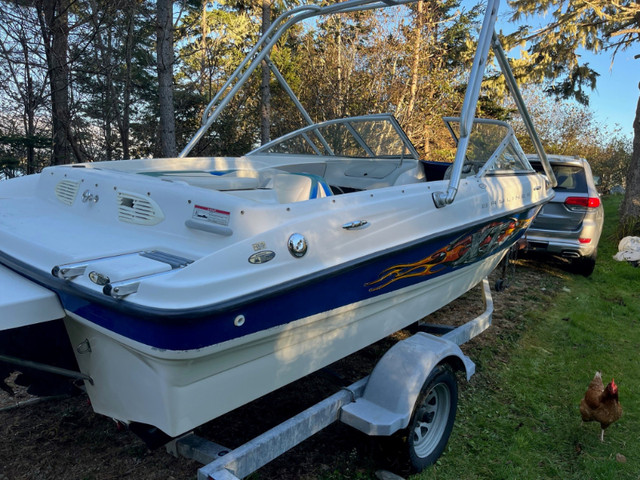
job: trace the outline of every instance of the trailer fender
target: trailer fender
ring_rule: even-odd
[[[467,381],[475,372],[475,364],[462,352],[457,344],[439,337],[420,332],[394,345],[380,360],[372,371],[362,396],[355,401],[342,408],[341,421],[369,435],[388,436],[408,426],[415,403],[426,380],[433,369],[441,363],[450,363],[453,367],[465,370]]]

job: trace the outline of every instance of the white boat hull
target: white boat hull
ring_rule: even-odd
[[[74,315],[67,317],[65,323],[73,345],[82,346],[87,339],[92,349],[76,355],[81,371],[93,378],[94,384],[85,383],[95,411],[123,421],[133,421],[156,426],[172,437],[179,435],[344,357],[401,329],[443,306],[471,288],[492,271],[507,250],[462,269],[446,274],[436,282],[428,281],[368,300],[298,320],[289,324],[202,349],[187,351],[163,351],[140,344],[100,328]]]
[[[152,425],[174,437],[346,356],[418,320],[460,296],[489,273],[508,249],[524,232],[540,206],[550,197],[544,178],[534,173],[463,179],[454,205],[436,209],[430,194],[443,188],[445,181],[417,182],[286,204],[271,204],[175,181],[168,182],[118,169],[138,167],[140,171],[153,171],[147,160],[124,164],[114,163],[51,169],[34,178],[13,197],[0,198],[8,213],[0,218],[0,260],[8,269],[56,293],[66,313],[65,322],[81,373],[93,379],[85,383],[95,411],[123,421]],[[122,219],[122,190],[135,205],[137,183],[165,219],[154,224],[134,225]],[[199,205],[215,206],[232,232],[194,230],[187,222],[204,211]],[[71,184],[92,184],[91,194],[101,197],[98,203],[83,202],[79,186],[74,200],[65,204],[57,192]],[[115,299],[100,281],[104,277],[140,285],[134,294]],[[287,252],[287,238],[297,232],[309,239],[309,252],[300,259]],[[41,214],[37,228],[19,214],[26,203]],[[264,159],[235,159],[262,175]],[[233,159],[198,160],[205,172]],[[363,228],[348,229],[344,226],[355,220],[367,221]],[[155,166],[164,174],[169,161],[156,161]],[[40,241],[42,228],[49,233],[47,242]],[[335,183],[352,177],[334,175]],[[236,193],[263,194],[261,189]],[[335,173],[339,163],[326,166]]]

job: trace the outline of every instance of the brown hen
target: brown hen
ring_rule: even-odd
[[[604,432],[607,427],[619,419],[622,414],[622,407],[619,402],[617,386],[613,380],[604,387],[601,374],[598,370],[590,383],[584,396],[580,403],[580,410],[583,421],[587,422],[592,421],[600,422],[601,428],[600,441],[604,442]]]

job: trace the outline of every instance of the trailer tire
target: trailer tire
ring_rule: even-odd
[[[412,468],[418,472],[433,464],[440,456],[445,448],[452,430],[456,415],[458,396],[457,380],[452,370],[447,365],[437,365],[430,374],[425,382],[417,399],[409,425],[406,431],[408,453]]]

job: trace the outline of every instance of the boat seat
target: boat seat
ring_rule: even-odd
[[[221,191],[234,190],[241,190],[258,188],[259,182],[258,178],[233,176],[216,176],[207,173],[200,175],[183,175],[178,178],[194,186]]]
[[[216,171],[185,171],[143,172],[143,174],[169,180],[178,181],[182,181],[194,186],[221,191],[246,190],[254,189],[259,187],[259,177],[250,170],[246,169],[244,170]]]
[[[400,174],[397,177],[393,183],[393,185],[406,185],[416,183],[421,183],[426,181],[425,173],[423,168],[419,161],[413,161],[405,160]]]
[[[284,173],[274,175],[267,185],[267,188],[272,188],[276,192],[279,203],[289,203],[303,201],[316,198],[321,198],[331,196],[332,192],[322,177],[313,174],[301,173]]]

